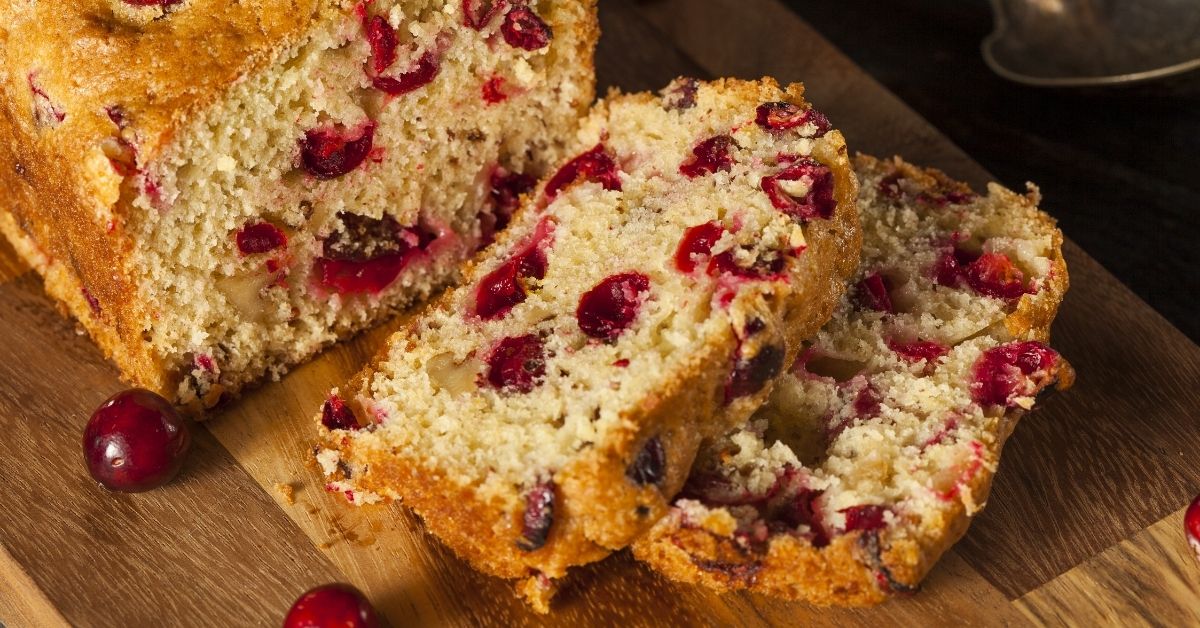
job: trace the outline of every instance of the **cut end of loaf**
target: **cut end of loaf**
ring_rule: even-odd
[[[700,82],[681,78],[661,94],[615,95],[597,105],[579,130],[572,156],[531,191],[508,233],[474,262],[463,286],[447,294],[397,335],[375,365],[330,401],[353,408],[353,422],[322,420],[331,479],[374,494],[403,497],[449,545],[486,571],[513,578],[536,572],[550,578],[625,545],[652,523],[681,484],[698,442],[744,420],[769,392],[771,382],[797,352],[800,339],[826,319],[859,252],[854,184],[841,135],[803,101],[799,85],[784,91],[772,82]]]
[[[638,557],[672,577],[727,589],[746,589],[824,604],[877,603],[888,594],[914,589],[939,555],[965,531],[969,518],[983,508],[1004,440],[1044,388],[1070,386],[1071,367],[1043,342],[1066,285],[1060,235],[1050,219],[1036,209],[1035,196],[1023,197],[994,185],[984,198],[935,171],[925,171],[901,162],[860,157],[857,162],[864,233],[863,264],[834,315],[778,384],[770,400],[745,427],[705,446],[673,511],[634,547]]]

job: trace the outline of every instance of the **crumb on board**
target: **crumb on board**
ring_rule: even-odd
[[[295,487],[290,483],[280,483],[278,482],[274,484],[274,490],[282,497],[286,504],[291,505],[295,505],[295,499],[294,495],[295,491]]]

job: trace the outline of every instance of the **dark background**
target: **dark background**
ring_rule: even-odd
[[[1200,71],[1133,87],[1070,89],[1032,88],[1007,81],[990,72],[980,53],[980,42],[992,29],[992,13],[986,0],[784,0],[787,5],[960,146],[1007,186],[1022,190],[1026,180],[1038,183],[1044,196],[1043,208],[1059,219],[1063,231],[1192,339],[1200,342],[1200,317],[1197,313],[1200,265]]]

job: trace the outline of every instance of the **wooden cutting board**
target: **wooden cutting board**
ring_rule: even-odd
[[[321,479],[304,461],[314,433],[310,418],[328,388],[350,376],[386,335],[378,329],[255,391],[195,431],[196,446],[180,479],[162,490],[133,496],[104,494],[87,476],[81,461],[81,431],[94,405],[122,387],[115,371],[42,294],[39,280],[0,243],[0,563],[0,624],[107,626],[276,626],[296,596],[311,586],[340,579],[360,586],[395,625],[705,625],[1129,623],[1195,624],[1200,621],[1200,570],[1181,533],[1183,509],[1200,487],[1200,467],[1191,459],[1200,449],[1200,350],[1074,245],[1067,248],[1073,286],[1055,329],[1055,343],[1078,367],[1079,385],[1024,421],[1009,444],[987,510],[927,579],[922,593],[869,609],[821,609],[748,595],[724,595],[664,581],[623,554],[585,569],[565,588],[550,617],[532,616],[501,581],[478,575],[424,534],[421,523],[398,506],[354,508],[323,492]],[[677,75],[775,77],[808,83],[810,99],[840,126],[855,149],[880,155],[899,154],[980,185],[989,179],[980,167],[774,0],[602,0],[605,34],[598,61],[602,84],[655,90]]]

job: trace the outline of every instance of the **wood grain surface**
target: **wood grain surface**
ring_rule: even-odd
[[[37,278],[0,242],[0,479],[0,623],[8,626],[276,626],[294,598],[314,584],[340,579],[360,586],[394,625],[736,625],[1160,624],[1180,625],[1200,623],[1200,571],[1182,535],[1182,509],[1200,485],[1200,471],[1189,461],[1200,440],[1200,350],[1074,246],[1067,247],[1073,286],[1055,330],[1055,343],[1073,362],[1081,375],[1077,389],[1051,399],[1019,427],[1006,451],[989,505],[960,545],[945,556],[918,594],[869,609],[821,609],[749,595],[722,595],[665,581],[622,554],[576,573],[547,618],[531,615],[503,582],[477,574],[425,534],[421,522],[396,505],[356,508],[325,492],[318,472],[306,462],[314,433],[311,417],[329,387],[347,378],[383,342],[387,328],[368,333],[248,395],[194,430],[197,445],[180,479],[158,492],[129,496],[105,494],[88,479],[81,460],[80,433],[92,408],[121,385],[114,370],[42,293]],[[989,177],[980,167],[775,0],[602,0],[604,36],[598,61],[601,84],[655,90],[680,73],[702,77],[771,75],[808,84],[810,98],[842,128],[853,148],[882,155],[901,154],[980,185]]]

